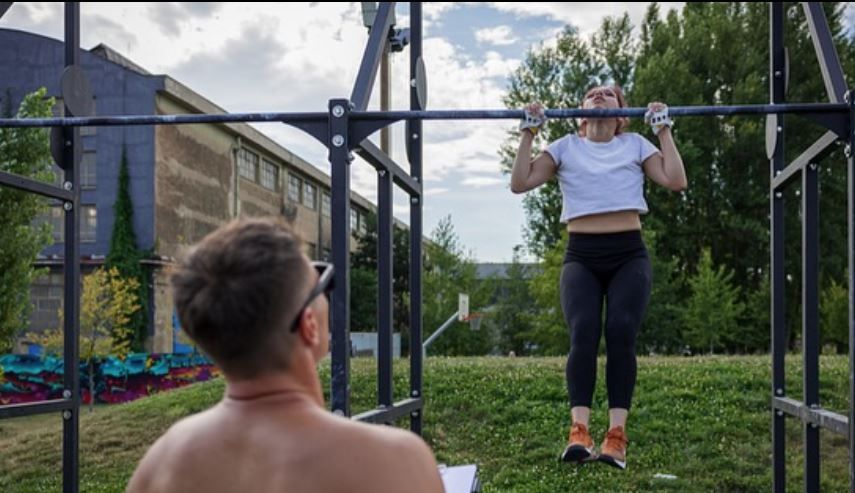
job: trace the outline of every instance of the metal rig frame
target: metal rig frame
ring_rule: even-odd
[[[771,397],[774,492],[785,492],[785,415],[800,418],[804,429],[804,491],[819,492],[819,427],[849,436],[850,492],[855,493],[855,428],[849,426],[855,416],[855,187],[855,91],[848,89],[821,4],[803,3],[830,103],[812,104],[785,104],[786,58],[784,44],[784,5],[779,2],[770,3],[770,105],[671,107],[671,115],[767,115],[767,145],[770,157],[772,336],[772,380]],[[411,348],[418,348],[422,337],[422,121],[430,119],[521,119],[523,110],[469,110],[427,111],[424,107],[424,71],[422,59],[422,3],[410,3],[410,111],[366,111],[384,47],[396,32],[391,24],[395,2],[384,2],[379,6],[350,99],[330,99],[327,112],[303,113],[248,113],[213,115],[155,115],[95,117],[74,113],[65,99],[67,118],[0,119],[0,127],[57,127],[62,138],[64,183],[61,188],[0,171],[0,184],[63,201],[65,210],[64,389],[62,399],[0,407],[0,419],[60,411],[63,419],[63,492],[76,493],[79,489],[79,426],[80,392],[78,375],[79,289],[79,169],[74,160],[81,126],[279,121],[300,128],[328,146],[332,173],[333,262],[337,267],[332,309],[332,411],[350,417],[349,301],[350,167],[355,151],[378,171],[378,323],[379,341],[377,409],[352,417],[361,421],[387,423],[409,415],[411,431],[422,433],[422,351],[410,350],[410,395],[395,403],[392,382],[392,198],[394,183],[410,196],[410,311]],[[819,224],[818,162],[829,154],[838,139],[846,143],[848,181],[849,348],[850,382],[848,417],[821,408],[819,401],[819,314],[818,281]],[[800,177],[802,186],[803,327],[804,379],[802,402],[786,396],[784,361],[787,346],[784,291],[784,201],[782,191]],[[827,133],[785,167],[783,114],[802,114],[828,129]],[[407,172],[366,138],[373,133],[399,120],[406,120],[406,148],[411,171]],[[65,3],[65,71],[79,67],[80,10],[78,1]],[[545,112],[551,118],[642,116],[646,108],[625,108],[610,110],[555,109]],[[10,8],[12,2],[0,2],[0,17]]]

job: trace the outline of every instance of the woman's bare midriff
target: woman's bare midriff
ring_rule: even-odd
[[[626,210],[578,217],[568,222],[567,226],[568,232],[579,233],[612,233],[625,231],[640,230],[641,225],[638,211],[632,210]]]

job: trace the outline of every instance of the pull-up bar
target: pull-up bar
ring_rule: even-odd
[[[0,119],[0,127],[113,126],[160,124],[190,124],[252,122],[319,123],[331,117],[329,112],[278,112],[274,113],[252,113],[159,115],[108,116],[22,119],[12,118]],[[786,104],[669,107],[669,114],[676,116],[718,116],[784,114],[843,114],[849,111],[848,104],[790,103]],[[374,122],[408,120],[519,119],[524,116],[523,110],[404,110],[400,111],[353,111],[347,116],[352,120],[369,120]],[[545,113],[548,118],[609,117],[643,117],[647,108],[585,109],[572,109],[546,109]]]

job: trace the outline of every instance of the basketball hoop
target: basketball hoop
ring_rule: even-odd
[[[479,312],[471,312],[465,316],[463,321],[468,321],[470,325],[470,330],[475,331],[479,331],[481,323],[484,314]]]

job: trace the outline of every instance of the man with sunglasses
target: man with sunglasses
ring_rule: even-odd
[[[303,252],[303,244],[289,225],[271,218],[234,221],[205,237],[176,268],[172,280],[176,308],[183,328],[223,372],[226,384],[224,397],[216,406],[175,423],[148,451],[128,484],[128,492],[333,492],[443,492],[443,487],[432,452],[417,435],[395,428],[358,423],[326,411],[316,365],[328,352],[329,328],[329,296],[333,287],[333,265],[326,263],[311,263]]]

